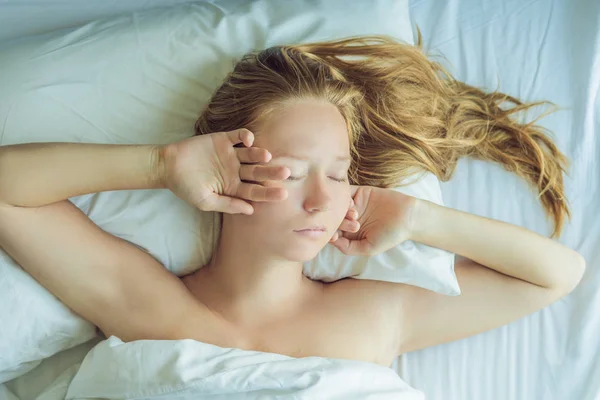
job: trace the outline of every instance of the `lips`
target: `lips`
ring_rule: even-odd
[[[317,239],[319,240],[326,235],[326,230],[324,227],[320,226],[314,226],[294,231],[297,235],[310,239]]]
[[[321,232],[325,232],[326,230],[327,229],[323,226],[310,226],[302,229],[296,230],[294,231],[297,232],[310,231]]]

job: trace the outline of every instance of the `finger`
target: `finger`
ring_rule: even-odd
[[[359,231],[360,229],[360,225],[358,221],[345,219],[342,222],[339,229],[342,231],[354,233]]]
[[[247,200],[254,201],[259,201],[263,202],[268,201],[277,201],[286,200],[288,192],[284,188],[272,187],[266,187],[258,184],[242,183],[239,187],[237,193],[237,197]]]
[[[291,172],[286,166],[268,166],[244,164],[241,165],[239,171],[241,181],[248,181],[259,182],[271,180],[283,180],[288,178]]]
[[[339,231],[336,231],[330,240],[330,242],[334,242],[338,239],[340,235],[339,236]]]
[[[357,191],[360,186],[358,185],[350,185],[352,199],[354,197]],[[353,205],[353,202],[352,203]]]
[[[349,210],[348,211],[345,217],[345,218],[351,220],[356,220],[358,217],[358,211],[355,209],[353,208]]]
[[[247,147],[251,147],[254,141],[254,134],[247,129],[243,128],[239,129],[233,131],[225,132],[225,134],[232,144],[232,145],[236,145],[242,143]]]
[[[226,213],[231,214],[244,214],[251,215],[254,210],[252,206],[247,202],[241,199],[213,194],[213,196],[206,200],[206,204],[201,208],[197,207],[206,211],[213,211]]]
[[[370,250],[371,246],[369,242],[365,239],[358,241],[354,240],[350,240],[342,236],[332,243],[335,247],[343,253],[347,255],[369,255]]]
[[[272,156],[268,150],[260,148],[254,147],[247,148],[236,148],[235,150],[240,163],[265,163],[271,160]]]

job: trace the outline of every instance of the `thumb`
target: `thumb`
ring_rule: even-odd
[[[202,207],[198,206],[199,209],[207,211],[213,211],[226,213],[231,214],[242,214],[251,215],[254,210],[252,206],[247,202],[243,200],[237,198],[213,194],[211,198],[207,199]]]

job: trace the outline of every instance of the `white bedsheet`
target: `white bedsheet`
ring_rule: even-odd
[[[414,387],[424,391],[430,400],[553,400],[600,400],[600,144],[598,140],[600,133],[600,1],[520,0],[487,1],[473,0],[424,1],[412,0],[411,15],[422,31],[427,47],[444,54],[458,78],[472,84],[496,88],[527,100],[551,100],[564,110],[542,120],[542,125],[553,131],[560,147],[572,160],[570,175],[565,184],[572,209],[572,220],[559,240],[581,252],[587,260],[587,271],[581,284],[570,296],[531,316],[505,327],[461,341],[405,355],[399,366],[400,374]],[[521,225],[545,235],[549,230],[539,204],[523,182],[496,166],[474,161],[461,162],[452,181],[442,185],[444,200],[448,206]]]
[[[574,217],[560,240],[581,252],[587,260],[588,269],[582,283],[573,294],[542,311],[506,327],[458,342],[404,355],[398,364],[398,371],[405,380],[433,400],[553,400],[591,400],[600,398],[600,166],[599,120],[600,110],[600,3],[594,0],[564,1],[502,0],[412,0],[411,15],[422,30],[427,47],[445,55],[457,77],[472,84],[493,87],[528,100],[551,100],[564,109],[541,122],[553,131],[561,148],[573,161],[570,177],[565,181]],[[548,226],[540,206],[525,184],[496,166],[474,161],[461,162],[453,181],[443,185],[445,203],[452,207],[522,225],[541,233],[548,233]],[[45,361],[35,370],[0,389],[0,399],[9,398],[8,388],[22,400],[32,399],[72,365],[81,361],[88,349],[86,344]],[[44,10],[43,3],[33,1],[31,6]],[[38,400],[55,400],[48,396]]]

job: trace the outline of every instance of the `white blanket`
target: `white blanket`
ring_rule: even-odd
[[[277,354],[224,348],[191,340],[165,341],[138,341],[126,343],[113,336],[95,346],[87,355],[69,386],[65,399],[159,399],[180,400],[195,399],[328,399],[359,400],[370,399],[423,400],[424,396],[419,392],[409,387],[392,369],[366,362],[316,357],[295,358]]]

